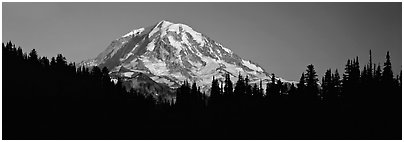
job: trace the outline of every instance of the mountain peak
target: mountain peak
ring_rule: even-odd
[[[232,82],[236,82],[238,78],[239,73],[244,76],[248,76],[252,83],[257,83],[261,80],[265,83],[269,82],[271,77],[263,68],[251,61],[243,59],[230,50],[219,43],[194,30],[188,25],[163,20],[155,25],[145,28],[140,28],[132,31],[121,38],[114,40],[106,50],[98,55],[94,60],[83,63],[85,65],[96,65],[102,67],[107,67],[110,71],[112,78],[123,78],[134,88],[139,84],[133,76],[133,74],[141,73],[150,78],[157,83],[164,84],[172,88],[178,87],[184,80],[195,82],[205,91],[209,89],[213,77],[220,80],[224,80],[226,74],[230,74]],[[281,79],[283,83],[285,80],[277,77],[277,80]]]
[[[164,30],[171,30],[180,31],[179,27],[180,28],[182,28],[184,32],[185,31],[197,32],[195,31],[189,26],[185,24],[181,23],[176,23],[165,20],[160,21],[155,27],[156,28],[158,28]]]
[[[155,27],[155,28],[162,29],[163,29],[169,26],[170,25],[174,24],[175,23],[165,20],[161,20],[163,21],[158,22],[156,26]]]
[[[162,20],[158,23],[160,24],[160,23],[173,24],[175,22],[171,22],[167,20]]]

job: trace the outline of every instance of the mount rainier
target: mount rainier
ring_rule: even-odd
[[[135,29],[115,40],[108,46],[106,50],[99,54],[96,58],[81,62],[80,65],[89,67],[93,66],[106,67],[110,70],[110,76],[113,78],[120,78],[124,83],[127,88],[143,89],[147,93],[155,95],[169,92],[173,93],[173,90],[181,85],[185,79],[189,82],[195,82],[204,92],[208,93],[213,77],[223,81],[225,74],[229,73],[234,84],[237,80],[239,74],[249,77],[251,84],[261,82],[265,84],[270,81],[271,75],[257,64],[251,61],[243,59],[237,55],[230,49],[211,39],[205,35],[194,30],[185,24],[175,23],[163,20],[154,25],[144,28]],[[280,80],[290,85],[292,83],[281,78],[276,78],[276,80]],[[265,90],[266,85],[263,86]]]

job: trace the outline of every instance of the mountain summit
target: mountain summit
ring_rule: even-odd
[[[269,82],[271,76],[260,66],[248,60],[243,59],[227,48],[203,34],[196,31],[187,25],[163,20],[152,26],[133,30],[112,42],[107,48],[94,59],[82,62],[81,65],[107,67],[110,71],[111,78],[122,78],[125,82],[129,82],[128,86],[135,88],[143,88],[148,87],[158,91],[150,91],[155,95],[165,88],[174,88],[179,87],[185,79],[189,82],[196,82],[207,94],[213,77],[220,80],[224,80],[225,74],[229,73],[234,84],[237,80],[239,74],[249,77],[250,83]],[[284,82],[289,82],[279,78],[275,78]],[[148,77],[150,81],[143,81]]]

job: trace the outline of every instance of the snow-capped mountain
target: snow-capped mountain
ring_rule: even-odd
[[[270,81],[270,75],[263,68],[249,60],[242,59],[231,50],[227,48],[203,34],[196,31],[184,24],[168,22],[163,20],[155,25],[145,28],[136,29],[115,40],[108,46],[106,50],[99,54],[95,59],[84,61],[80,64],[87,66],[106,66],[110,71],[111,77],[120,77],[131,81],[130,85],[134,88],[138,86],[136,79],[139,75],[146,76],[155,82],[151,86],[156,86],[165,85],[171,88],[176,88],[185,80],[195,83],[208,93],[213,77],[217,79],[223,80],[226,73],[230,74],[233,84],[237,81],[239,74],[249,77],[251,83],[259,83],[260,79],[265,84]],[[283,82],[288,82],[288,81],[278,78]]]

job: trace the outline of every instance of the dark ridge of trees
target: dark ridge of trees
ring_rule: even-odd
[[[156,101],[153,96],[141,94],[138,90],[131,89],[128,93],[120,80],[115,84],[110,81],[107,68],[101,68],[95,67],[90,70],[84,67],[76,68],[75,63],[68,63],[62,54],[50,58],[40,57],[34,49],[28,53],[23,53],[21,47],[17,48],[10,42],[3,44],[3,139],[289,139],[401,139],[401,72],[394,77],[388,51],[383,66],[374,64],[369,51],[369,62],[360,70],[358,58],[348,60],[342,75],[336,70],[328,69],[321,78],[315,70],[314,65],[308,65],[306,71],[302,73],[299,83],[288,86],[280,80],[276,80],[275,74],[271,74],[271,80],[268,84],[251,84],[249,78],[239,74],[237,82],[233,83],[230,79],[230,75],[226,74],[223,81],[213,77],[209,95],[202,92],[195,82],[186,81],[177,89],[175,101]]]
[[[50,60],[46,57],[39,57],[34,48],[29,54],[23,53],[21,48],[17,48],[10,42],[2,45],[3,55],[3,139],[112,139],[116,138],[125,139],[133,133],[138,133],[140,138],[149,138],[146,131],[151,129],[147,124],[153,122],[157,111],[151,111],[164,106],[155,106],[155,101],[149,97],[139,94],[134,91],[126,92],[121,83],[115,84],[111,82],[106,68],[101,69],[95,66],[91,71],[87,68],[76,68],[74,63],[67,63],[66,58],[59,54]]]

